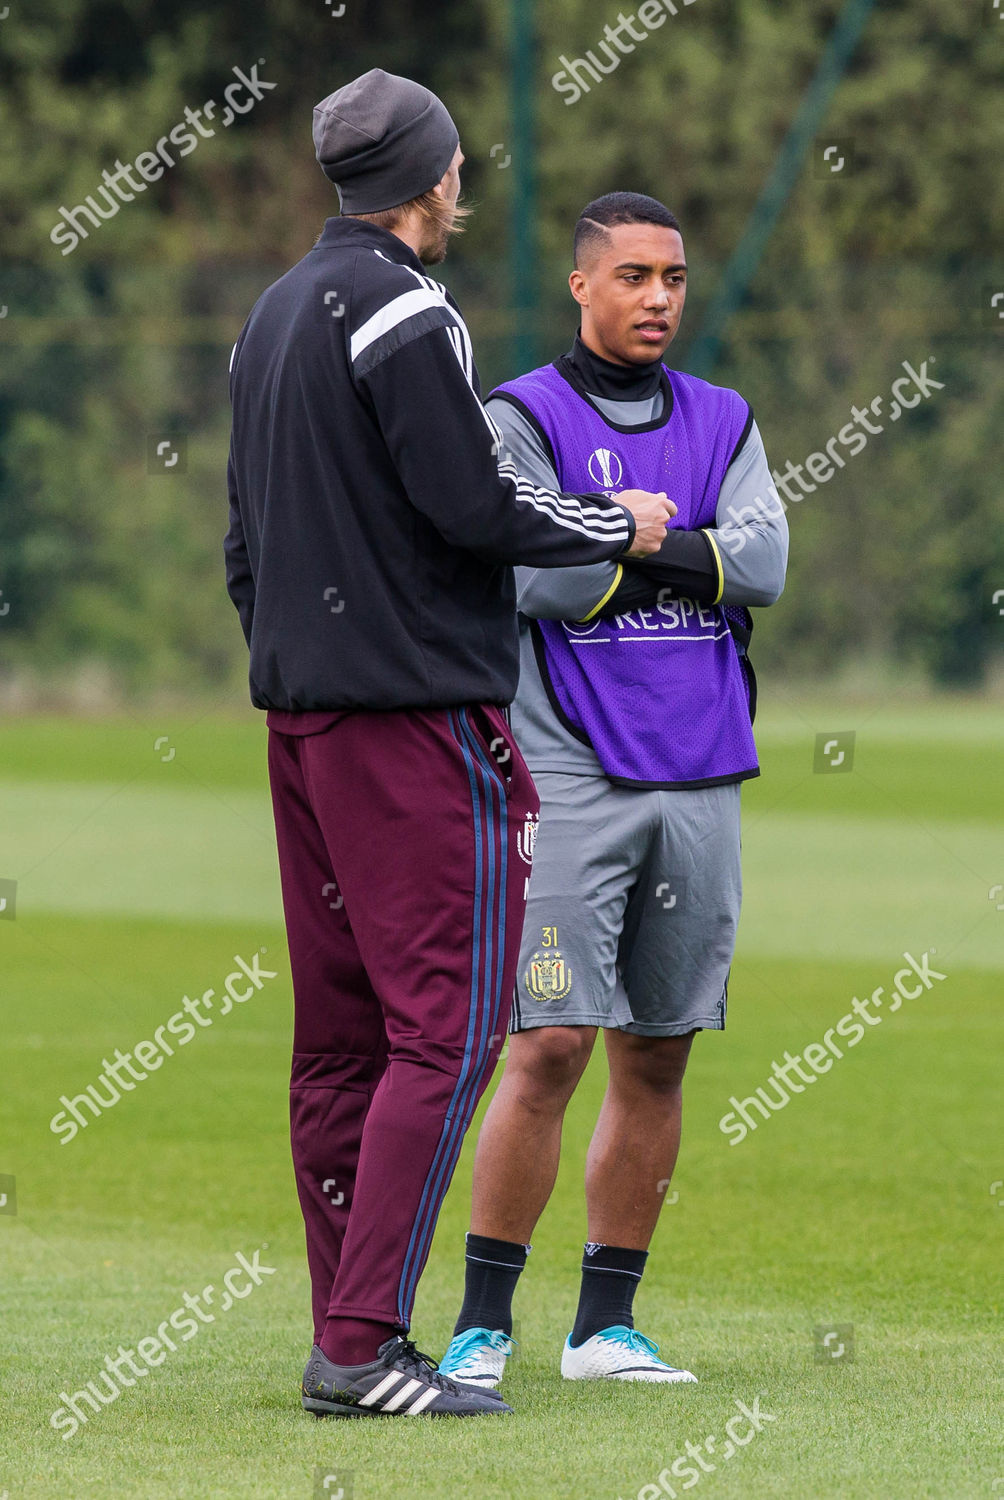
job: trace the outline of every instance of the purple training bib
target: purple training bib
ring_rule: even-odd
[[[669,597],[663,603],[612,618],[585,622],[542,620],[532,623],[537,660],[552,705],[569,730],[593,748],[608,778],[614,783],[646,787],[696,787],[743,780],[758,774],[747,681],[728,620],[746,612]],[[666,368],[663,418],[635,429],[611,425],[553,364],[503,385],[493,394],[507,396],[526,409],[550,442],[561,487],[565,491],[618,493],[632,488],[666,492],[679,508],[669,527],[691,530],[715,526],[717,501],[725,473],[753,419],[749,407],[738,393]]]

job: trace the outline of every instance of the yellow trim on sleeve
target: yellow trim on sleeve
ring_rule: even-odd
[[[623,565],[618,563],[614,579],[610,587],[589,613],[577,623],[586,623],[596,615],[610,599],[616,591],[620,584],[623,576]]]
[[[717,570],[718,586],[716,597],[712,602],[714,606],[719,604],[723,596],[724,590],[724,574],[720,551],[718,545],[709,529],[704,529],[703,533],[707,539],[714,555]]]

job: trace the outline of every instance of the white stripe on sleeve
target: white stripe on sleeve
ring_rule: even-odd
[[[479,399],[479,407],[492,438],[500,474],[515,483],[519,497],[563,527],[598,540],[627,539],[630,530],[624,516],[590,504],[579,504],[554,492],[540,489],[519,473],[512,461],[503,455],[504,437],[500,428]],[[407,267],[423,289],[401,295],[367,321],[351,340],[351,356],[354,361],[365,348],[405,319],[433,306],[444,308],[454,321],[447,330],[453,350],[472,390],[474,363],[472,341],[464,320],[449,303],[441,284]]]
[[[518,472],[510,460],[506,459],[499,462],[499,474],[515,483],[518,497],[566,528],[576,530],[581,534],[603,540],[628,537],[628,526],[624,516],[586,503],[579,504],[561,494],[537,488]]]
[[[400,295],[378,311],[352,336],[350,348],[352,362],[356,361],[362,353],[384,335],[402,323],[424,311],[434,308],[447,310],[453,318],[452,310],[444,303],[443,298],[424,288]]]

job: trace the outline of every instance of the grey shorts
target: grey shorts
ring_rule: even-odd
[[[611,785],[606,778],[540,771],[534,775],[541,800],[511,1030],[520,1031],[548,1025],[598,1026],[649,1036],[677,1036],[698,1029],[725,1029],[727,986],[741,904],[740,784],[685,790],[632,790]]]

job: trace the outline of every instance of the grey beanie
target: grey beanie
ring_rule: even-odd
[[[343,214],[374,213],[409,202],[438,184],[447,172],[459,143],[459,134],[449,112],[435,94],[413,81],[375,68],[325,98],[313,111],[313,136],[317,158],[326,176],[337,186]]]

